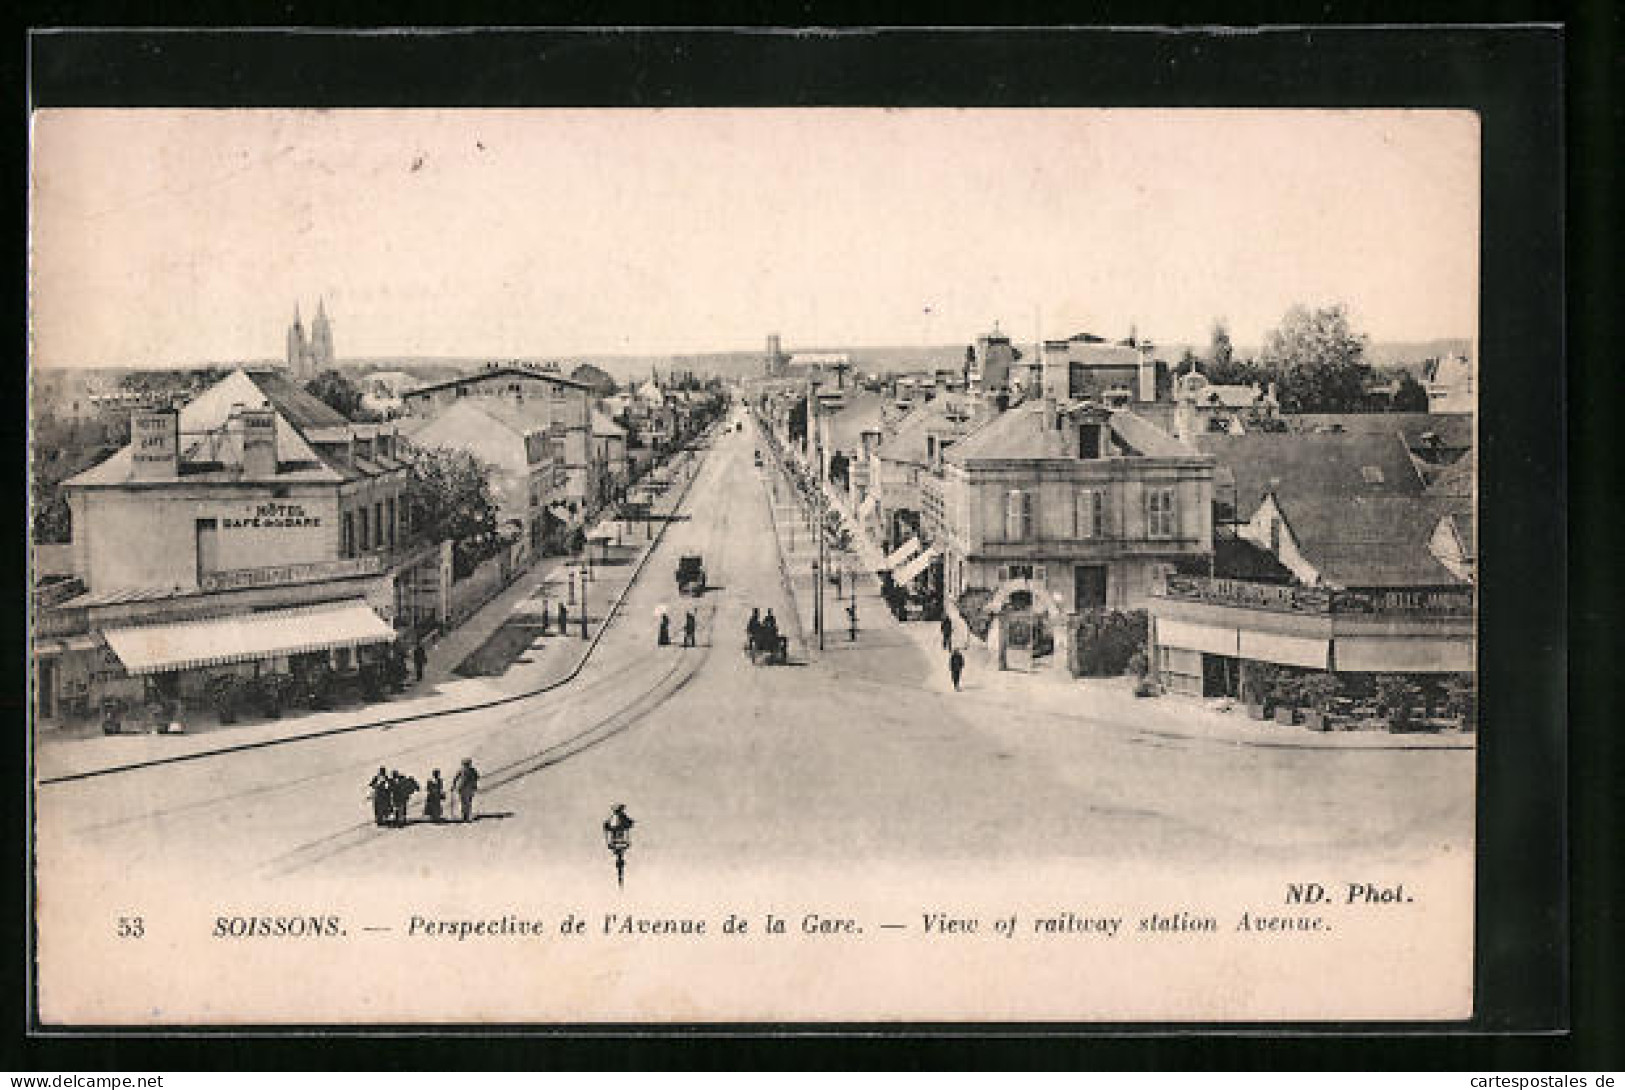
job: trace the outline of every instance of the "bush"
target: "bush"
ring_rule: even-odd
[[[1328,711],[1333,701],[1341,694],[1341,686],[1338,678],[1332,674],[1321,672],[1307,675],[1298,681],[1298,695],[1303,702],[1302,706],[1323,712]]]
[[[258,686],[260,705],[265,715],[271,718],[278,718],[284,709],[295,701],[297,686],[295,679],[289,674],[268,674],[258,679]]]
[[[994,593],[986,588],[972,587],[961,592],[957,602],[959,612],[968,627],[977,638],[985,640],[993,618],[987,609]]]
[[[1378,675],[1375,682],[1377,702],[1393,730],[1406,730],[1411,724],[1413,707],[1421,696],[1421,689],[1409,676],[1397,674]]]
[[[1130,612],[1110,611],[1095,611],[1082,618],[1078,624],[1074,646],[1075,664],[1073,672],[1079,676],[1121,676],[1127,672],[1132,658],[1137,652],[1143,655],[1148,644],[1149,626],[1146,611],[1139,610]]]
[[[313,710],[326,710],[333,706],[335,699],[335,683],[333,670],[325,661],[304,672],[302,679],[300,698],[303,704]]]
[[[380,700],[384,694],[385,679],[383,670],[379,663],[366,663],[361,666],[358,675],[358,679],[363,698],[370,702]]]
[[[1275,700],[1276,685],[1282,675],[1280,668],[1272,664],[1250,661],[1242,662],[1241,673],[1241,690],[1243,701],[1249,704],[1262,705],[1267,715],[1273,707]]]
[[[221,724],[231,724],[237,721],[243,697],[243,680],[238,674],[225,674],[212,676],[207,683],[208,699]]]

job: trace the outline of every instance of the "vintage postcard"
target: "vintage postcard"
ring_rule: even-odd
[[[47,109],[32,116],[30,301],[32,753],[37,1011],[41,1025],[1464,1021],[1474,1014],[1479,117],[1469,110],[1147,109]]]

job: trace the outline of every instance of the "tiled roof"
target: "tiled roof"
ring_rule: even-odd
[[[1453,463],[1435,471],[1427,488],[1428,495],[1439,497],[1451,497],[1469,499],[1473,498],[1476,479],[1476,456],[1470,451]]]
[[[827,417],[827,425],[832,446],[836,450],[851,451],[860,448],[862,432],[881,430],[883,425],[883,415],[890,401],[885,395],[861,391],[852,395],[840,409]]]
[[[1377,435],[1400,435],[1408,447],[1416,449],[1424,445],[1424,436],[1430,432],[1438,437],[1442,447],[1459,450],[1473,446],[1473,418],[1471,413],[1416,413],[1343,413],[1282,415],[1281,419],[1292,432],[1312,432],[1335,428],[1346,434]]]
[[[543,379],[583,390],[591,389],[588,385],[557,372],[533,370],[521,367],[501,367],[487,370],[479,370],[435,383],[422,385],[413,390],[404,392],[402,396],[406,398],[421,397],[438,390],[495,378],[517,377]]]
[[[883,437],[879,451],[882,458],[893,461],[923,464],[928,460],[928,438],[933,435],[950,435],[957,439],[971,432],[976,426],[969,414],[970,406],[963,406],[967,416],[962,421],[951,418],[946,410],[946,399],[938,398],[913,409],[897,425],[892,433]]]
[[[295,427],[302,430],[315,427],[348,425],[349,421],[341,414],[290,379],[283,370],[266,368],[249,370],[244,372],[281,416]]]
[[[1025,402],[1004,412],[949,449],[944,459],[961,465],[971,460],[1035,460],[1076,458],[1077,452],[1070,444],[1067,430],[1045,426],[1046,415],[1043,401]],[[1136,456],[1196,456],[1199,452],[1180,443],[1149,422],[1126,411],[1114,411],[1109,414],[1107,422],[1114,436]]]
[[[1301,552],[1328,583],[1343,587],[1404,587],[1450,585],[1462,582],[1433,556],[1429,548],[1430,536],[1444,512],[1436,502],[1413,495],[1383,495],[1343,496],[1304,493],[1277,497],[1277,503]]]

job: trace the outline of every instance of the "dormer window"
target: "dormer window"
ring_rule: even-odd
[[[1102,426],[1097,423],[1084,423],[1078,427],[1078,457],[1082,459],[1099,459],[1101,455]]]

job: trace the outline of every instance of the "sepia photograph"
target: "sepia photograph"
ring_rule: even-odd
[[[1475,1015],[1481,117],[1467,108],[46,108],[31,118],[29,306],[30,755],[37,1012],[43,1027],[426,1024],[1454,1022]]]

